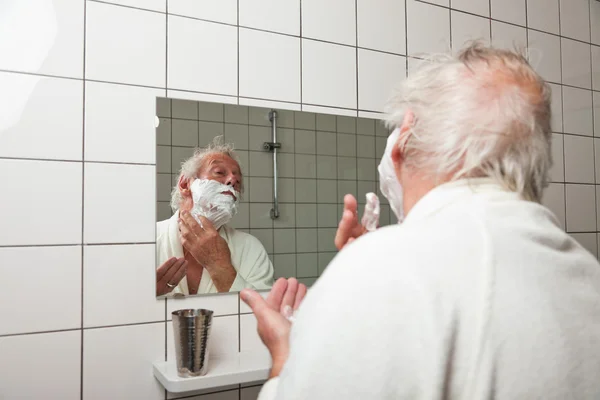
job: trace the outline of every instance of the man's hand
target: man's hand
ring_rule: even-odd
[[[280,278],[274,284],[266,300],[265,300],[255,291],[248,289],[244,289],[241,293],[241,298],[252,310],[257,320],[257,329],[261,339],[268,349],[271,355],[273,363],[271,371],[270,379],[279,375],[289,355],[289,335],[291,327],[291,322],[284,316],[290,308],[295,311],[302,301],[307,291],[305,284],[299,284],[295,278],[286,279]]]
[[[358,218],[357,203],[356,199],[352,195],[348,194],[344,197],[344,210],[340,221],[338,227],[335,238],[336,249],[341,250],[345,245],[350,243],[357,238],[367,232],[366,231],[365,226],[361,225]]]
[[[186,274],[187,263],[184,258],[179,258],[172,257],[163,263],[156,271],[156,296],[160,296],[168,293],[172,291],[174,286],[177,286]]]
[[[225,292],[229,290],[237,274],[231,263],[231,254],[226,241],[222,238],[209,220],[203,217],[199,217],[201,221],[202,225],[199,224],[189,212],[182,212],[179,221],[179,227],[182,246],[193,256],[196,261],[208,271],[214,284],[219,292]]]

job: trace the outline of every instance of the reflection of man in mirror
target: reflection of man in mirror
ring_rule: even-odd
[[[219,136],[208,148],[197,149],[192,157],[182,164],[177,184],[172,191],[171,206],[175,213],[171,218],[157,223],[157,251],[156,292],[157,296],[168,294],[197,294],[239,291],[244,288],[267,289],[272,286],[274,269],[265,249],[258,239],[246,233],[235,230],[227,224],[236,212],[240,196],[243,191],[243,176],[232,146],[221,142]]]

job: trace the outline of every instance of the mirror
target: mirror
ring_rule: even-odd
[[[338,222],[342,212],[344,195],[349,193],[357,198],[361,215],[367,192],[378,193],[377,166],[384,150],[389,132],[378,120],[316,113],[173,99],[157,98],[157,261],[156,268],[157,296],[179,296],[238,291],[245,287],[267,290],[278,277],[295,277],[309,286],[319,277],[336,253],[334,239]],[[205,152],[206,147],[215,143],[234,147],[232,157],[222,153]],[[380,225],[390,224],[390,209],[381,195],[382,204]],[[274,120],[278,146],[275,150],[264,144],[273,142],[273,111],[277,112]],[[277,218],[273,218],[275,198],[277,192]],[[178,208],[190,212],[180,216]],[[182,266],[184,257],[188,266]],[[206,225],[203,229],[197,221]]]

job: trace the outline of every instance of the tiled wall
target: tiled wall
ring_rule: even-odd
[[[278,154],[278,188],[280,217],[273,221],[270,216],[273,196],[273,154],[263,150],[262,143],[271,141],[271,123],[268,118],[269,109],[256,107],[159,98],[156,109],[161,121],[157,130],[157,218],[162,221],[172,215],[169,202],[172,186],[176,185],[181,163],[191,156],[196,146],[205,147],[218,135],[223,135],[226,142],[234,145],[244,174],[245,193],[237,214],[230,225],[253,235],[263,243],[274,265],[276,277],[299,277],[300,281],[309,285],[319,276],[335,254],[334,239],[337,225],[343,209],[343,197],[347,192],[356,196],[362,209],[366,193],[378,191],[376,165],[384,150],[388,132],[379,120],[284,110],[278,110],[278,142],[282,144]],[[381,226],[391,223],[389,205],[381,204]]]
[[[168,0],[47,0],[33,7],[20,0],[3,1],[11,13],[0,15],[5,34],[0,61],[0,96],[2,107],[0,138],[0,272],[0,398],[164,399],[166,394],[152,376],[151,363],[171,355],[169,310],[185,307],[204,307],[216,310],[214,353],[260,348],[253,318],[233,294],[156,302],[153,279],[156,176],[155,107],[157,96],[376,118],[391,88],[414,64],[414,57],[424,51],[444,51],[468,37],[482,35],[501,46],[516,40],[536,48],[532,60],[554,88],[555,169],[545,202],[555,211],[563,225],[595,253],[597,249],[600,151],[600,2],[593,0],[464,0],[404,0]],[[252,399],[258,389],[236,387],[199,399]],[[6,121],[7,114],[22,101],[25,107],[18,119]],[[37,65],[35,54],[44,56]]]

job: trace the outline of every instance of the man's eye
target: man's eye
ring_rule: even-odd
[[[221,170],[217,170],[216,169],[215,174],[220,175],[224,175],[225,173],[225,172]]]

